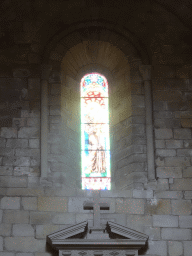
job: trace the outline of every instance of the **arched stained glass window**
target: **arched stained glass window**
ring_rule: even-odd
[[[98,73],[91,73],[84,76],[81,80],[81,145],[82,181],[82,189],[105,190],[110,190],[111,188],[110,154],[109,129],[109,122],[108,99],[108,85],[107,81],[105,77]]]

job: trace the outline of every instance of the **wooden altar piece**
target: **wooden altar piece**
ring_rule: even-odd
[[[88,225],[88,221],[84,221],[78,224],[69,227],[59,231],[53,233],[47,236],[47,242],[55,249],[59,252],[59,256],[138,256],[138,250],[142,248],[147,243],[148,236],[142,233],[129,228],[118,224],[111,221],[108,221],[105,227],[101,226],[100,219],[100,210],[109,210],[109,206],[101,201],[98,197],[95,197],[93,202],[89,202],[84,205],[84,209],[90,210],[93,209],[94,214],[93,223],[92,227]]]

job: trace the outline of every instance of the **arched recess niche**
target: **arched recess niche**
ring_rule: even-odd
[[[70,166],[70,173],[64,175],[72,180],[71,184],[75,185],[80,188],[81,176],[80,137],[80,80],[86,73],[97,72],[103,75],[107,78],[109,86],[110,133],[112,181],[112,189],[127,189],[133,186],[134,182],[147,182],[146,153],[145,118],[145,108],[144,99],[143,80],[138,67],[143,63],[138,57],[135,50],[132,45],[126,42],[126,54],[113,43],[109,40],[96,40],[93,35],[88,39],[81,38],[79,32],[74,32],[73,36],[66,37],[56,45],[54,50],[51,51],[49,62],[53,67],[53,72],[59,72],[61,85],[61,131],[62,137],[60,142],[63,146],[67,155],[67,147],[73,148],[67,159],[71,159]],[[116,42],[114,34],[110,33],[108,39],[113,35],[113,42]]]

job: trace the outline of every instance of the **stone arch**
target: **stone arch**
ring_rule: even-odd
[[[146,154],[145,119],[145,106],[144,99],[143,80],[139,70],[139,67],[142,63],[138,56],[136,49],[131,45],[125,41],[121,41],[123,46],[119,48],[111,43],[109,38],[98,40],[98,35],[93,35],[84,42],[77,32],[66,37],[60,41],[50,53],[49,62],[53,68],[50,78],[50,83],[55,82],[60,83],[61,87],[61,126],[60,131],[62,148],[61,153],[65,152],[66,161],[72,166],[66,169],[73,170],[69,178],[69,173],[64,174],[67,180],[71,179],[71,184],[80,187],[80,136],[79,103],[80,97],[79,90],[80,78],[86,73],[91,72],[98,72],[104,75],[108,79],[110,90],[109,96],[111,102],[109,107],[111,124],[110,128],[112,161],[112,188],[126,189],[133,185],[136,181],[146,182],[147,178],[146,167]],[[122,51],[122,47],[127,48],[127,55]],[[115,33],[111,33],[116,39],[119,38]],[[72,151],[66,149],[70,147]],[[55,77],[57,81],[53,81]]]
[[[138,39],[138,38],[127,29],[122,28],[122,26],[105,21],[106,22],[96,21],[89,21],[87,22],[80,22],[72,24],[69,28],[56,33],[53,38],[49,41],[44,49],[42,56],[42,62],[47,62],[51,60],[51,62],[54,60],[60,62],[67,51],[69,49],[76,44],[89,40],[96,41],[104,41],[109,42],[118,48],[127,56],[129,56],[129,60],[136,58],[137,59],[141,59],[142,63],[146,65],[150,64],[150,60],[147,53],[147,49]]]

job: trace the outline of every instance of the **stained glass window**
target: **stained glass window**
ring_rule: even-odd
[[[110,157],[109,127],[108,97],[108,85],[107,81],[105,77],[98,73],[91,73],[84,76],[81,80],[81,144],[82,180],[82,189],[105,190],[110,190],[111,186]]]

